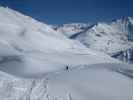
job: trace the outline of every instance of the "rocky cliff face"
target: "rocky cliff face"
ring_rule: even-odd
[[[127,62],[133,64],[133,48],[131,48],[125,51],[118,52],[118,53],[113,55],[112,57],[116,58],[125,62]]]

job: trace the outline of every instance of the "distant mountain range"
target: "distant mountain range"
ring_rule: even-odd
[[[65,24],[61,26],[57,27],[54,27],[54,28],[57,32],[65,34],[68,37],[72,39],[78,40],[79,41],[87,47],[93,49],[93,50],[97,50],[108,54],[112,56],[127,62],[132,62],[133,60],[133,18],[129,17],[121,17],[120,19],[114,20],[110,22],[100,22],[95,24],[75,23],[69,24]]]

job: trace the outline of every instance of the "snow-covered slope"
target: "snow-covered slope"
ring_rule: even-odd
[[[122,64],[113,64],[109,63],[111,64],[99,64],[88,66],[79,66],[79,68],[70,70],[68,71],[62,71],[54,73],[52,73],[40,79],[22,79],[13,77],[5,76],[7,74],[1,73],[0,74],[0,99],[3,100],[89,100],[87,99],[96,100],[132,100],[133,98],[132,91],[133,93],[133,81],[132,79],[133,75],[131,72],[133,71],[132,66],[130,66]]]
[[[77,41],[68,39],[63,35],[55,31],[48,25],[39,22],[29,17],[23,15],[19,13],[8,8],[2,8],[1,6],[0,11],[0,71],[0,100],[86,100],[90,99],[95,100],[132,100],[133,98],[132,91],[133,93],[133,84],[132,80],[133,74],[132,75],[133,70],[132,66],[122,63],[102,53],[90,50]],[[66,66],[68,68],[66,71]]]
[[[98,23],[92,26],[92,27],[85,31],[78,34],[72,36],[72,38],[76,38],[74,39],[78,40],[85,45],[90,48],[96,50],[104,52],[111,55],[116,54],[118,51],[118,53],[122,51],[125,51],[132,48],[133,46],[133,19],[129,17],[122,17],[121,19],[112,21],[111,23]]]
[[[59,33],[61,33],[67,36],[68,37],[70,37],[78,33],[83,31],[89,27],[90,27],[91,24],[87,23],[89,24],[81,23],[72,23],[68,24],[64,24],[61,26],[53,26],[52,28]]]
[[[0,59],[0,69],[3,71],[13,74],[25,76],[40,75],[42,75],[52,71],[56,71],[62,69],[66,69],[64,68],[68,65],[75,66],[81,64],[90,64],[97,63],[110,62],[111,58],[104,54],[101,54],[97,52],[92,51],[88,49],[78,42],[67,39],[66,37],[61,34],[56,32],[51,28],[47,25],[36,21],[35,20],[30,18],[10,9],[1,7],[0,10]],[[101,57],[97,58],[98,54]]]
[[[88,68],[77,70],[75,70],[68,72],[61,73],[49,79],[48,89],[47,90],[49,94],[48,98],[52,100],[132,100],[133,96],[132,93],[133,85],[133,81],[126,77],[121,75],[121,74],[105,69],[99,68],[97,67],[101,67],[106,66],[104,67],[112,66],[110,67],[115,66],[116,68],[115,64],[100,64],[102,65],[98,65],[88,66],[92,68]],[[120,66],[119,64],[118,66]]]

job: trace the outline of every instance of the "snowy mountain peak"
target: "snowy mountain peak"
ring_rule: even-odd
[[[79,28],[86,27],[91,24],[87,23],[70,23],[68,24],[63,24],[64,27],[72,27]]]
[[[131,18],[133,17],[123,16],[118,19],[113,19],[112,22],[118,22],[125,23],[126,21],[126,23],[131,21],[133,19]]]
[[[2,7],[0,7],[0,23],[1,21],[0,26],[2,26],[7,25],[12,27],[21,28],[21,30],[26,31],[30,31],[28,30],[33,31],[37,31],[48,35],[52,35],[58,37],[64,37],[63,35],[58,33],[54,30],[48,25],[40,22],[32,18],[21,13],[7,7],[6,8]]]
[[[124,23],[132,23],[132,19],[133,20],[131,17],[123,16],[118,20]]]
[[[124,28],[126,29],[124,30],[129,32],[130,29],[129,28],[133,27],[133,19],[130,17],[121,17],[120,19],[116,20],[115,19],[112,23],[114,26],[115,24],[118,25],[124,29]]]
[[[130,17],[122,17],[122,18],[116,21],[117,22],[112,22],[112,25],[116,26],[118,28],[118,32],[119,31],[122,33],[126,33],[129,40],[132,41],[133,39],[133,19]]]
[[[93,49],[96,50],[103,51],[103,52],[111,54],[115,52],[128,49],[133,47],[133,41],[132,43],[133,37],[133,25],[132,23],[133,21],[131,17],[123,17],[119,19],[109,23],[103,22],[99,22],[86,30],[86,31],[81,32],[81,33],[77,35],[76,34],[74,38],[78,40],[82,43],[88,47]]]
[[[91,24],[87,23],[70,23],[68,24],[64,24],[61,26],[54,26],[53,29],[55,29],[57,32],[62,33],[68,37],[72,37],[71,36],[83,31],[88,28]]]

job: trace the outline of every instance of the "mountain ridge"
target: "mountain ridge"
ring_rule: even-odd
[[[89,27],[83,26],[84,27],[83,30],[77,32],[76,30],[75,33],[70,36],[69,37],[69,38],[74,39],[79,41],[87,47],[93,49],[93,50],[97,50],[108,54],[112,56],[116,56],[118,54],[116,53],[120,54],[119,52],[123,52],[130,51],[131,58],[130,56],[129,58],[132,59],[133,59],[133,50],[131,50],[133,47],[133,18],[124,16],[119,19],[112,20],[111,22],[99,22],[95,24],[91,24]],[[122,55],[119,55],[120,56],[124,57],[123,53]],[[69,31],[65,33],[69,33]],[[124,59],[128,59],[128,58],[124,58]]]

